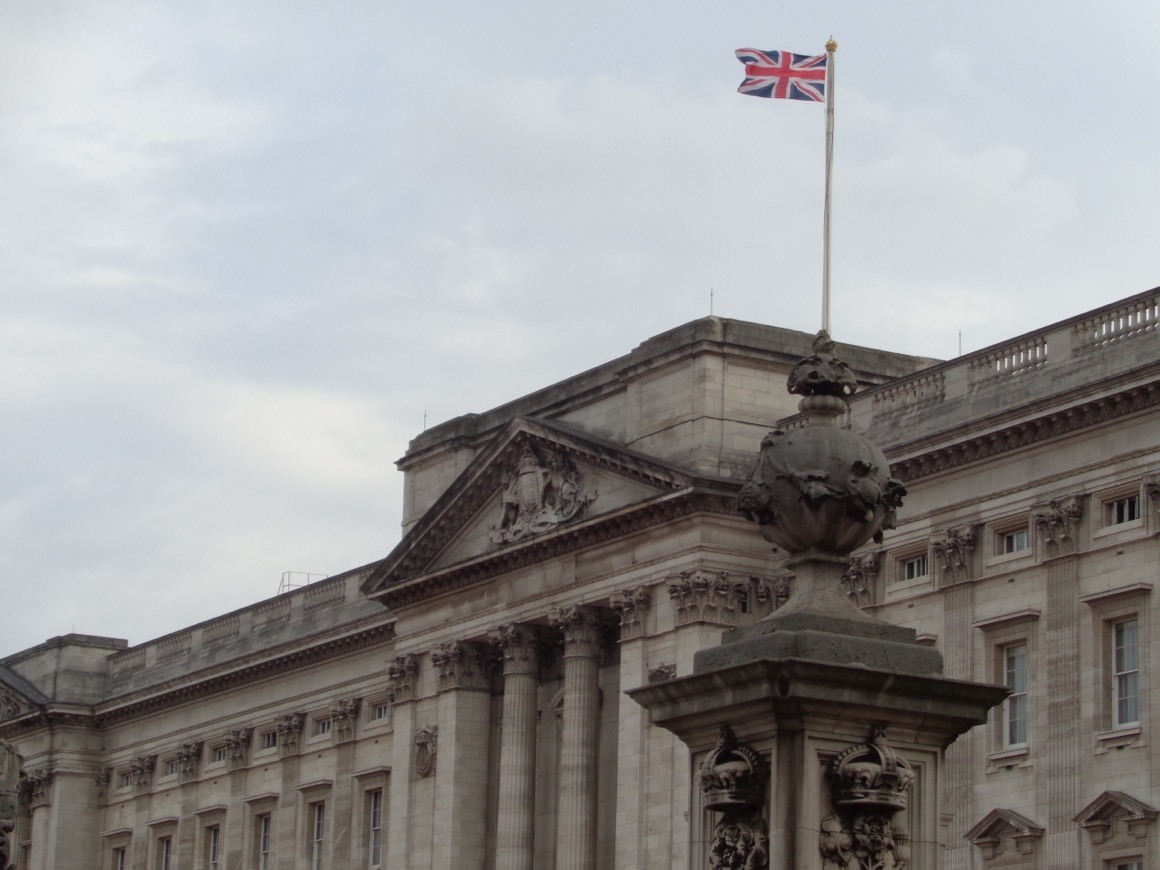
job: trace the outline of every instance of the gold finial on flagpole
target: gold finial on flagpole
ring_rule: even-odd
[[[825,45],[826,50],[829,52],[833,52],[837,50],[838,44],[836,40],[831,36]]]

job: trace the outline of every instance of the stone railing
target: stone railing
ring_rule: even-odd
[[[1150,341],[1160,343],[1160,289],[1153,290],[1006,342],[943,363],[909,376],[854,395],[849,419],[854,428],[863,432],[894,418],[897,413],[960,400],[977,393],[985,395],[1008,384],[1027,384],[1027,378],[1037,377],[1040,372],[1064,372],[1065,380],[1078,377],[1066,363],[1079,363],[1090,382],[1092,365],[1108,371],[1139,364],[1140,351]],[[1052,373],[1052,386],[1043,388],[1052,391],[1063,387]],[[799,420],[782,421],[782,427],[793,427]]]
[[[1074,328],[1073,346],[1079,350],[1097,349],[1154,331],[1160,323],[1160,293],[1152,293],[1142,298],[1138,297],[1122,305],[1097,312],[1077,323]]]

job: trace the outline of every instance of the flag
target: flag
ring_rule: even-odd
[[[827,71],[827,54],[812,56],[780,51],[766,51],[747,48],[736,50],[736,56],[745,66],[746,77],[738,89],[739,93],[768,98],[780,98],[824,102]]]

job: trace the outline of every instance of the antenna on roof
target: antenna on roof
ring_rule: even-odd
[[[958,356],[962,357],[962,332],[961,327],[958,331]]]
[[[424,409],[423,414],[423,423],[422,430],[425,431],[427,426],[427,411],[428,410]]]
[[[714,310],[714,290],[711,286],[709,295],[710,299],[710,316],[713,316]]]

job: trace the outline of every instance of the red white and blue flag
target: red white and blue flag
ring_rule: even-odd
[[[827,54],[812,56],[782,51],[767,51],[745,48],[736,51],[736,56],[745,66],[746,77],[738,89],[739,93],[766,98],[778,98],[824,102],[827,71]]]

